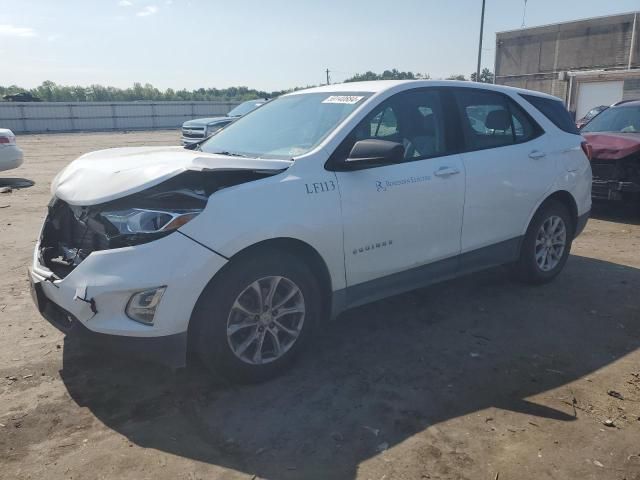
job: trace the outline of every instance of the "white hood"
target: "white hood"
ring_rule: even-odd
[[[288,168],[292,162],[287,160],[272,160],[225,156],[184,149],[180,147],[134,147],[132,148],[116,148],[87,153],[71,163],[54,178],[51,189],[53,195],[72,205],[87,206],[106,202],[138,192],[158,184],[187,170],[203,171],[208,170],[280,170]]]

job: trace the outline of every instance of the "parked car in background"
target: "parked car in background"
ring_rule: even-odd
[[[520,280],[534,284],[550,282],[564,269],[574,239],[584,229],[591,207],[591,172],[583,140],[560,99],[536,92],[482,83],[408,80],[349,83],[302,90],[279,97],[225,128],[194,148],[166,147],[121,148],[88,153],[68,165],[52,182],[53,199],[35,248],[30,275],[34,297],[40,312],[66,334],[83,336],[181,367],[191,349],[206,365],[226,375],[245,380],[262,380],[279,372],[308,347],[314,331],[346,309],[490,266],[508,264]],[[357,335],[351,340],[357,350]]]
[[[267,102],[269,99],[258,99],[244,102],[234,108],[226,116],[203,118],[186,121],[182,127],[182,144],[186,146],[194,143],[199,142],[215,133],[222,128],[244,115],[252,111]]]
[[[20,92],[16,94],[8,94],[3,97],[4,100],[10,102],[39,102],[43,101],[38,97],[36,97],[29,92]]]
[[[591,146],[592,152],[591,164],[593,173],[592,195],[594,199],[619,200],[634,202],[640,202],[640,100],[620,102],[608,108],[598,115],[580,130],[582,134]]]
[[[609,107],[604,105],[602,105],[591,109],[587,114],[577,121],[576,124],[577,128],[582,128],[594,118]]]
[[[16,168],[22,164],[23,160],[23,152],[16,144],[16,138],[12,131],[8,129],[4,129],[0,128],[0,171]]]

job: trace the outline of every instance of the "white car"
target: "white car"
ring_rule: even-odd
[[[23,152],[16,144],[16,140],[15,136],[11,130],[0,128],[0,171],[12,169],[19,167],[23,161]]]
[[[246,380],[264,379],[283,369],[309,341],[315,327],[348,308],[490,266],[509,264],[521,279],[535,284],[552,280],[565,266],[573,240],[586,225],[591,205],[591,173],[586,146],[558,98],[525,90],[481,84],[439,81],[379,81],[325,86],[284,95],[234,122],[193,151],[177,147],[120,148],[89,153],[74,161],[52,181],[53,199],[34,253],[31,275],[34,296],[42,314],[65,331],[116,344],[176,366],[184,365],[187,350],[195,351],[205,364],[227,375]]]

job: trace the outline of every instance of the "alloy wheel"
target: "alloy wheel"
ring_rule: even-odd
[[[560,263],[566,247],[567,237],[567,230],[564,222],[562,218],[554,215],[547,218],[542,224],[537,234],[535,244],[535,256],[536,262],[540,270],[547,272],[552,270]]]
[[[247,364],[257,365],[269,363],[280,358],[293,347],[303,328],[305,317],[305,304],[302,292],[298,286],[288,278],[280,276],[269,276],[258,279],[245,288],[236,298],[229,313],[227,321],[227,341],[235,356]]]

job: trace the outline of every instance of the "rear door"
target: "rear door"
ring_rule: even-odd
[[[470,88],[453,88],[466,146],[462,155],[466,172],[466,196],[461,243],[462,252],[467,252],[507,241],[502,252],[506,257],[514,255],[517,248],[519,237],[523,234],[532,211],[552,185],[557,174],[554,155],[548,155],[544,131],[514,100],[499,92]]]

